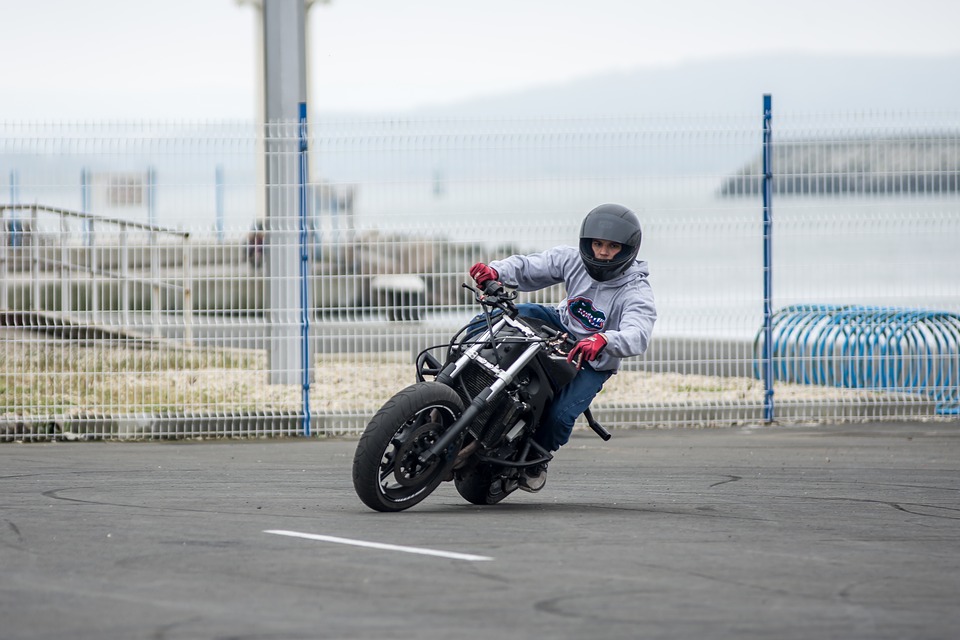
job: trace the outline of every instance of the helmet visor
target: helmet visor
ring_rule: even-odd
[[[600,239],[619,243],[623,245],[632,245],[634,238],[638,231],[636,224],[617,216],[611,215],[594,215],[587,218],[584,222],[580,238]]]

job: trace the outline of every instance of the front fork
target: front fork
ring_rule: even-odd
[[[489,329],[456,361],[447,365],[436,378],[437,382],[452,386],[454,380],[472,360],[496,376],[496,381],[476,395],[460,417],[444,433],[434,444],[419,455],[420,463],[427,464],[442,454],[492,401],[513,381],[516,376],[537,354],[542,348],[541,342],[531,343],[510,367],[505,370],[478,355],[484,343],[508,321],[504,318],[494,326],[492,333]]]

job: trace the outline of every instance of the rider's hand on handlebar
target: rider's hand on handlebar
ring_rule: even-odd
[[[492,280],[498,280],[499,276],[496,270],[481,262],[478,262],[469,269],[469,274],[482,289],[485,283]]]
[[[608,342],[601,332],[580,340],[570,351],[566,358],[568,362],[576,362],[578,370],[581,366],[583,361],[594,361]]]

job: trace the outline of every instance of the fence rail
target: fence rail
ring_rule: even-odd
[[[159,338],[161,331],[162,293],[171,291],[179,295],[181,310],[192,310],[192,259],[188,242],[189,233],[118,218],[110,218],[38,204],[28,206],[0,205],[0,220],[4,220],[0,234],[0,273],[4,274],[0,288],[0,313],[4,314],[6,324],[25,326],[30,322],[64,326],[99,325],[108,311],[115,312],[117,328],[131,328],[131,314],[137,307],[150,309],[149,335]],[[161,253],[169,253],[171,249],[180,253],[174,278],[161,276],[164,263]],[[184,339],[188,347],[192,339],[192,313],[181,314]],[[131,231],[145,234],[145,244],[135,245],[131,255]],[[138,302],[133,301],[133,293],[139,287],[150,293]],[[175,239],[177,245],[161,248],[163,238]],[[78,232],[70,227],[69,220],[79,221],[83,228]],[[41,214],[54,220],[45,226],[40,222]],[[32,311],[31,321],[24,320],[23,311]],[[26,212],[25,221],[19,214]],[[25,274],[27,279],[16,277]]]
[[[0,124],[0,190],[5,179],[11,202],[0,206],[0,318],[0,438],[244,436],[303,434],[307,406],[314,434],[356,434],[382,402],[413,379],[413,357],[424,347],[442,344],[475,312],[460,286],[472,263],[576,242],[581,217],[599,202],[623,202],[639,212],[659,315],[651,348],[610,380],[595,402],[595,414],[612,427],[763,423],[769,398],[758,368],[764,313],[763,117],[759,111],[743,115],[521,120],[318,119],[308,130],[299,121],[260,127],[245,123]],[[850,375],[869,384],[846,384],[826,371],[848,361],[834,341],[834,360],[810,356],[815,324],[807,324],[806,342],[791,339],[801,309],[909,309],[954,318],[960,311],[960,265],[955,256],[960,229],[960,114],[777,114],[770,160],[771,315],[776,319],[774,396],[777,422],[921,419],[955,419],[956,373],[925,384],[886,384],[851,363]],[[270,354],[306,337],[304,381],[277,384]],[[894,333],[884,333],[886,372],[909,371],[917,356],[894,352]],[[564,294],[555,287],[521,296],[523,300],[557,304]],[[930,348],[929,359],[948,372],[955,352]],[[306,285],[292,303],[276,293],[291,284],[289,274]],[[868,326],[894,319],[877,313]],[[264,184],[266,162],[276,183]],[[275,152],[263,157],[266,136]]]

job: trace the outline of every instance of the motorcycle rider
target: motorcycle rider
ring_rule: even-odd
[[[569,440],[576,418],[586,410],[603,385],[618,369],[623,358],[643,354],[647,348],[657,316],[647,263],[637,259],[642,237],[640,221],[632,210],[620,204],[603,204],[590,211],[582,221],[578,247],[560,246],[530,255],[515,255],[485,264],[476,262],[468,272],[480,287],[492,279],[522,291],[535,291],[560,283],[565,284],[566,298],[556,307],[530,303],[517,304],[520,314],[546,322],[577,340],[567,359],[580,367],[576,377],[560,391],[546,411],[534,436],[536,442],[549,451],[556,451]],[[546,481],[546,464],[524,471],[519,488],[532,492],[541,490]]]

